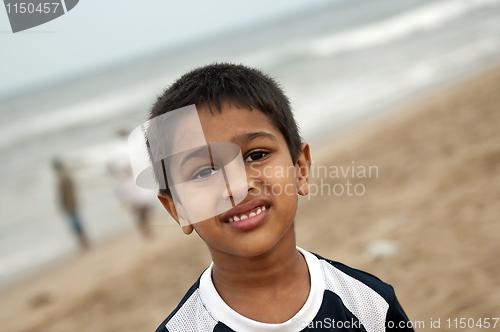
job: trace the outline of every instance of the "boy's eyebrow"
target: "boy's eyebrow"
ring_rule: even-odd
[[[269,133],[260,131],[261,132],[255,132],[235,135],[230,141],[234,143],[243,142],[247,142],[257,138],[263,137],[264,138],[269,138],[275,141],[278,141],[276,137],[273,135]]]

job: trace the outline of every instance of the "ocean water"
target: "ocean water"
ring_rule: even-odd
[[[142,58],[40,88],[25,94],[0,99],[0,285],[5,285],[54,262],[74,254],[78,249],[64,217],[58,210],[55,189],[55,179],[50,164],[55,155],[63,158],[72,168],[77,186],[81,216],[92,241],[99,242],[133,228],[134,224],[131,215],[118,201],[105,170],[106,155],[113,149],[117,128],[132,129],[146,120],[146,112],[158,94],[184,72],[194,67],[217,61],[237,62],[263,69],[281,82],[291,101],[304,138],[315,143],[325,140],[369,118],[381,116],[399,104],[478,72],[500,64],[500,0],[337,0],[326,6],[202,40],[193,41],[178,47],[147,55]],[[175,227],[174,223],[166,221],[160,227]],[[158,209],[155,214],[166,214]]]

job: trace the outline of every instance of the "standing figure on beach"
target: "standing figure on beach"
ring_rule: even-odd
[[[111,176],[118,198],[131,209],[140,231],[145,238],[151,239],[152,235],[150,227],[150,215],[153,207],[152,196],[150,192],[136,185],[133,174],[128,149],[128,141],[127,139],[129,132],[121,128],[118,132],[118,144],[107,164],[108,171]]]
[[[79,216],[77,210],[77,201],[76,199],[74,182],[67,170],[59,159],[55,159],[53,162],[53,166],[56,172],[58,180],[58,193],[60,206],[67,216],[69,223],[79,242],[81,248],[85,250],[89,248],[89,240],[84,230]]]

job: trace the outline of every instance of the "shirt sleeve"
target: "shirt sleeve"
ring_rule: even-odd
[[[389,307],[386,318],[386,331],[399,331],[397,332],[406,331],[414,331],[413,327],[406,314],[398,301],[393,288],[391,286],[391,295],[389,303]]]

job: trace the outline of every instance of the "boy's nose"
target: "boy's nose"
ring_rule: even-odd
[[[231,196],[235,206],[236,205],[243,201],[247,195],[248,191],[247,174],[243,160],[240,153],[233,161],[223,167],[223,171],[224,179],[228,188],[223,193],[223,198],[227,199]]]
[[[226,176],[227,182],[226,182],[230,190],[225,191],[223,195],[225,199],[229,198],[229,194],[233,199],[236,205],[243,201],[247,194],[249,188],[248,186],[246,173],[240,171],[235,174],[235,172],[226,172]]]

